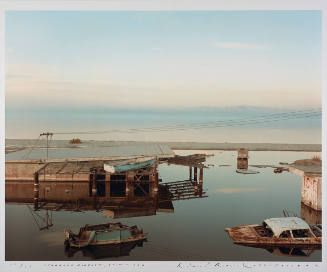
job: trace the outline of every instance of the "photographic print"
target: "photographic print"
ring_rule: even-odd
[[[322,262],[322,12],[318,10],[5,10],[5,261],[183,261]]]

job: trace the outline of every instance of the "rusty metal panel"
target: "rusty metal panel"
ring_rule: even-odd
[[[310,227],[305,221],[300,218],[296,217],[284,217],[280,218],[272,218],[264,220],[268,227],[272,230],[276,237],[280,237],[279,236],[283,231],[290,230],[306,229],[310,229]]]

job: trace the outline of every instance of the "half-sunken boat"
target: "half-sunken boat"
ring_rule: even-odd
[[[155,164],[157,160],[156,157],[140,157],[140,158],[120,160],[111,162],[108,162],[104,163],[104,170],[109,173],[113,174],[114,173],[124,172],[149,166]]]
[[[86,225],[80,229],[79,233],[75,234],[69,229],[65,230],[65,245],[67,246],[80,248],[90,246],[99,246],[119,244],[129,243],[138,241],[142,241],[146,240],[147,234],[143,234],[143,230],[139,230],[136,226],[129,227],[118,222],[119,223],[111,223],[96,225]]]
[[[229,228],[225,229],[236,244],[251,245],[275,245],[288,246],[292,245],[299,246],[313,246],[311,245],[321,246],[322,234],[321,226],[309,226],[303,219],[296,217],[284,217],[282,218],[272,218],[264,220],[262,224],[246,225]]]

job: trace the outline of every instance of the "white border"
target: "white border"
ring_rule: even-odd
[[[4,66],[5,55],[4,40],[4,10],[105,10],[219,10],[322,10],[323,45],[322,50],[322,100],[323,111],[322,126],[323,190],[323,196],[326,196],[327,190],[325,183],[327,171],[326,164],[327,155],[326,150],[327,137],[326,130],[327,82],[326,78],[327,72],[327,0],[276,0],[272,1],[264,0],[215,0],[190,1],[184,0],[133,0],[73,1],[58,0],[54,1],[14,1],[0,1],[0,107],[0,151],[0,177],[2,182],[0,189],[1,211],[0,224],[0,271],[110,271],[224,271],[306,271],[326,271],[327,266],[326,237],[326,209],[323,210],[324,239],[321,263],[311,262],[304,263],[286,262],[191,262],[95,262],[5,262],[5,230],[4,215],[5,211],[4,202],[5,183],[4,169],[5,129],[5,96],[4,91],[5,87]],[[326,207],[326,198],[323,197],[322,207]]]

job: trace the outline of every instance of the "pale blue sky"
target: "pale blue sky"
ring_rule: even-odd
[[[321,105],[321,13],[317,11],[183,11],[176,12],[158,11],[93,11],[6,11],[6,109],[41,107],[125,107],[144,108],[223,107],[243,105],[250,106],[289,107],[315,107]]]

